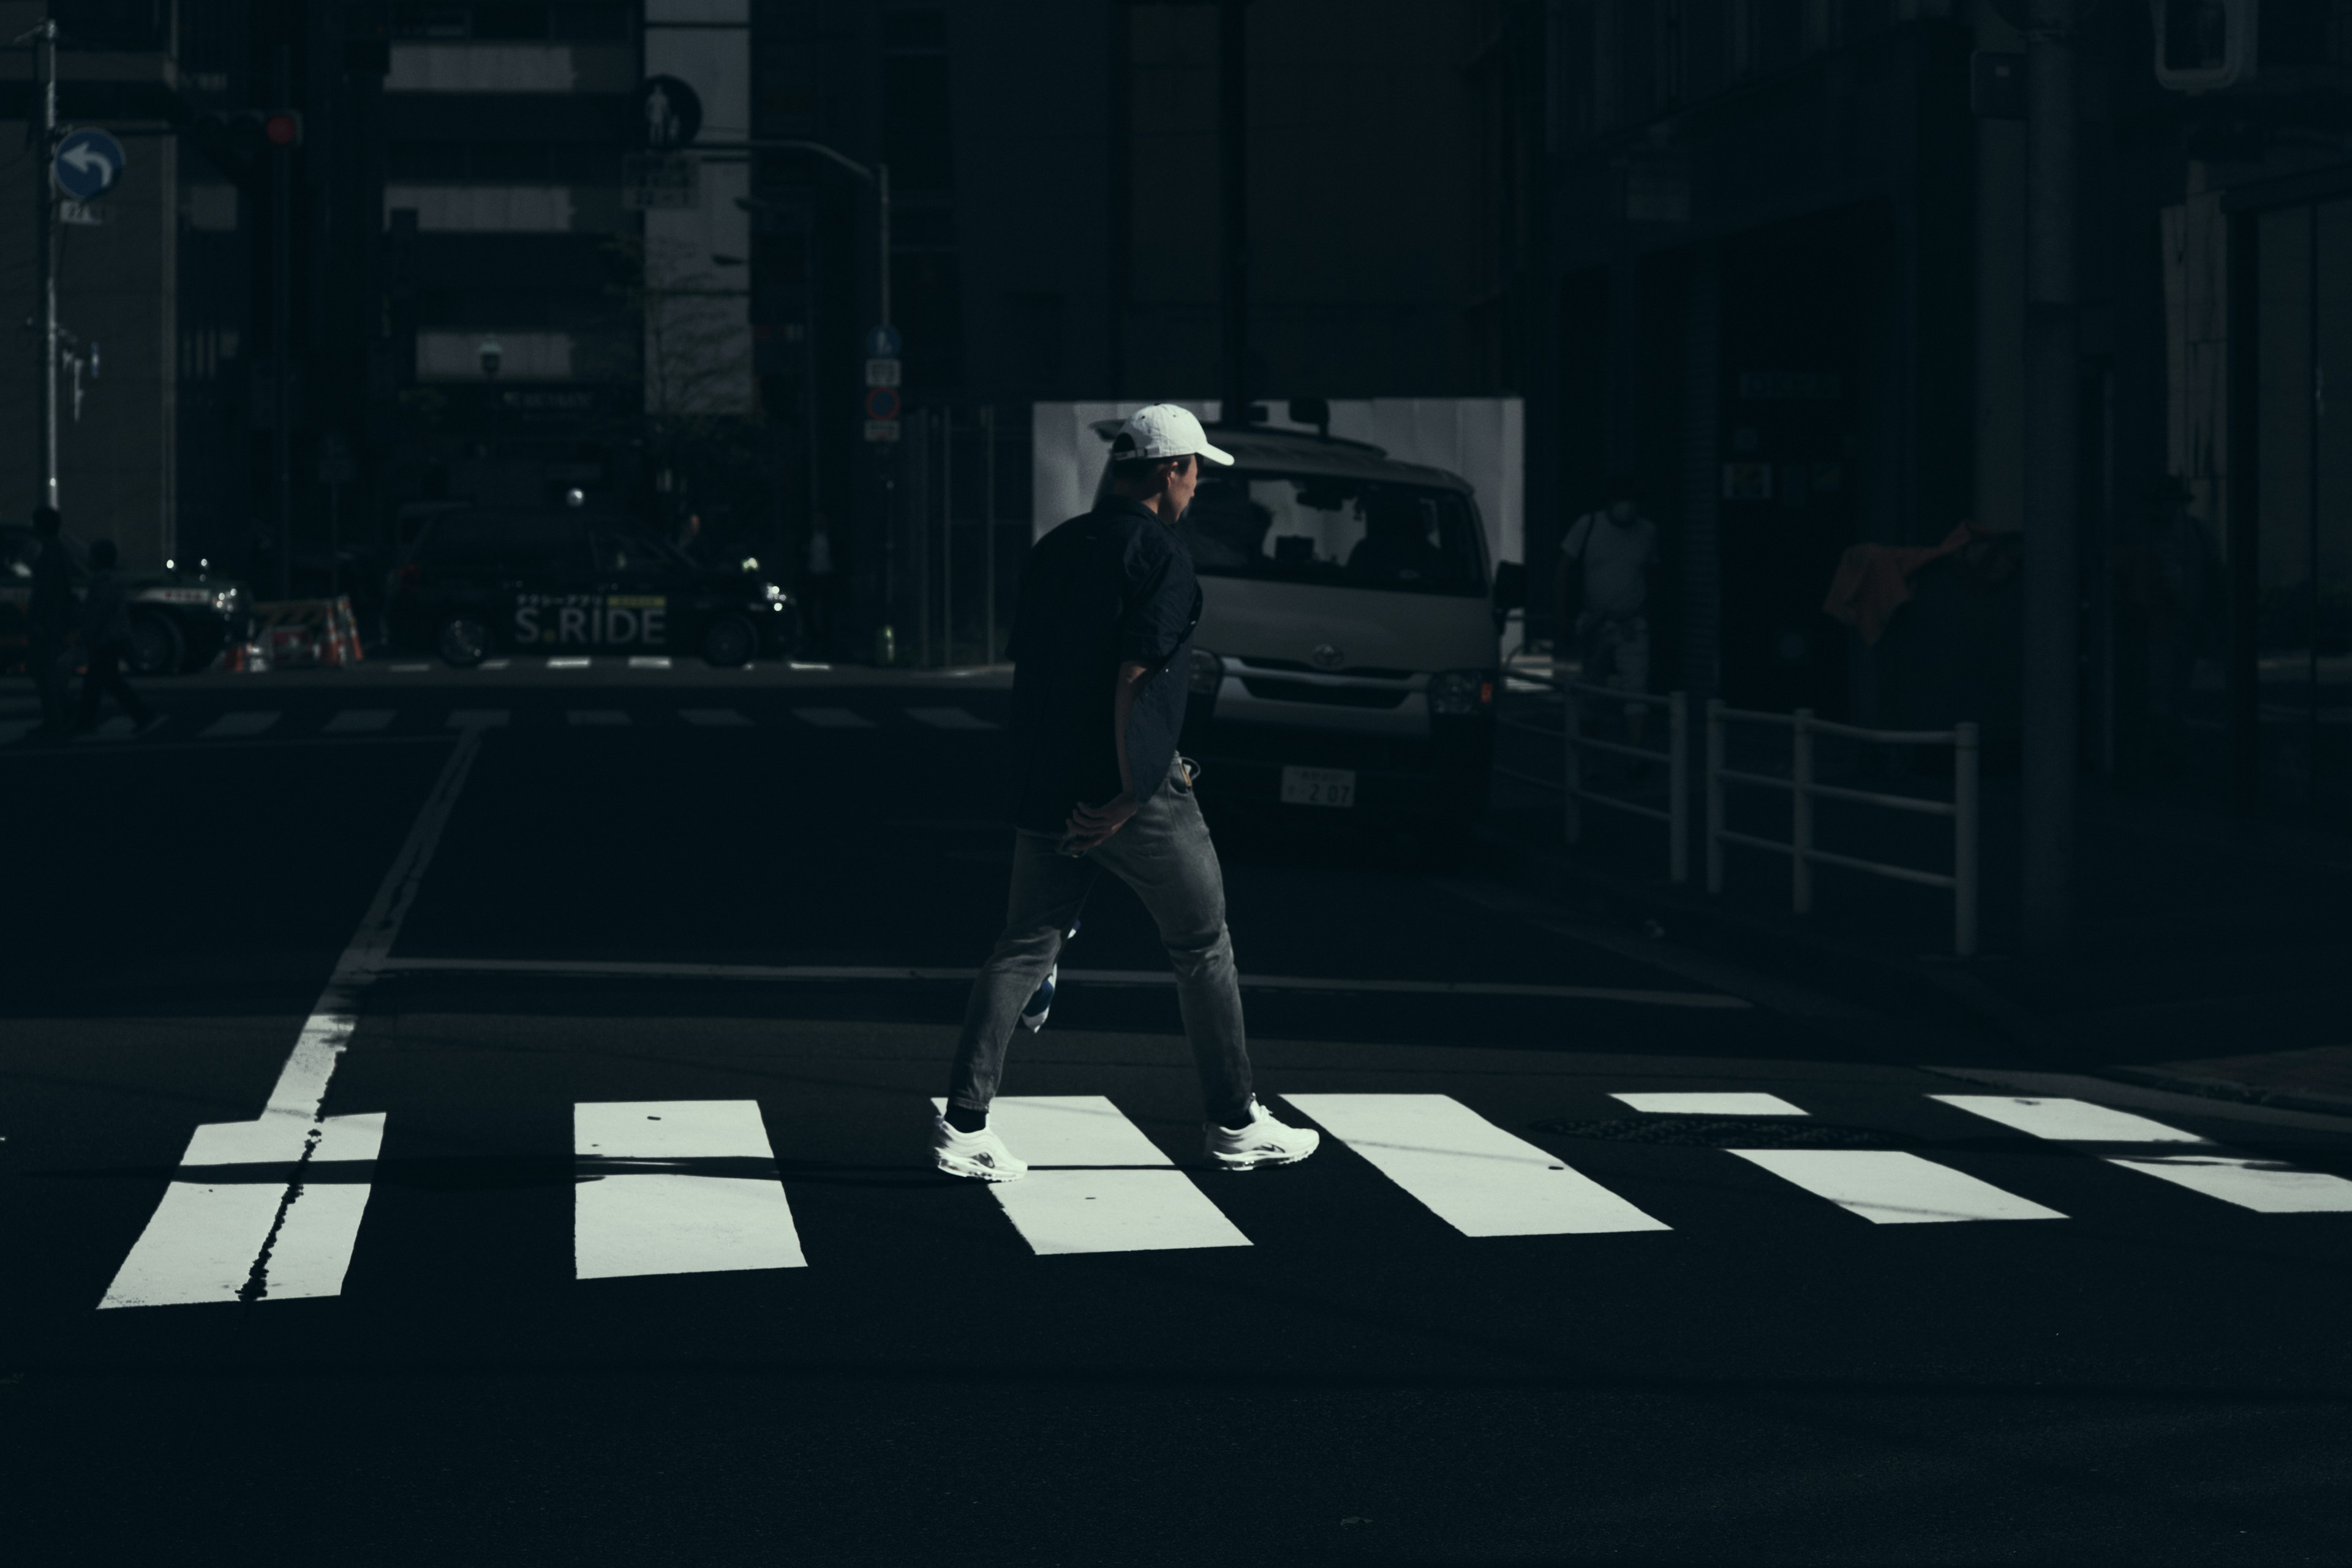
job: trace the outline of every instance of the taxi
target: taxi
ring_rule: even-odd
[[[715,667],[736,668],[761,657],[788,658],[796,647],[800,618],[791,595],[762,575],[755,557],[718,568],[698,563],[629,519],[575,506],[551,509],[456,506],[429,515],[389,576],[383,619],[396,647],[434,652],[452,667],[471,668],[494,653],[698,655]]]
[[[129,600],[131,638],[126,667],[132,674],[152,677],[205,668],[226,649],[243,643],[252,633],[251,596],[240,582],[211,571],[208,563],[200,561],[192,568],[168,561],[162,571],[123,571],[117,573]],[[28,524],[0,525],[0,670],[22,669],[27,656],[33,563],[41,550],[37,537]],[[69,534],[60,534],[77,600],[83,596],[89,575],[83,546]]]

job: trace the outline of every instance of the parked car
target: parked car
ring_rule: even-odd
[[[226,648],[245,642],[253,626],[251,596],[244,584],[199,561],[189,566],[168,561],[163,570],[120,574],[130,602],[132,638],[128,668],[142,676],[161,676],[205,668]],[[29,638],[30,583],[40,543],[29,524],[0,525],[0,668],[16,672],[24,668]],[[79,597],[89,577],[85,549],[71,534],[59,534]]]
[[[385,591],[385,625],[396,647],[433,652],[453,666],[474,666],[493,652],[690,654],[720,667],[740,666],[758,657],[789,657],[797,644],[798,616],[794,601],[750,558],[724,567],[700,565],[629,519],[575,508],[533,509],[464,506],[426,514],[390,575]]]
[[[1180,528],[1202,585],[1203,609],[1194,636],[1183,746],[1220,782],[1215,793],[1301,813],[1341,812],[1407,820],[1442,841],[1465,839],[1485,807],[1492,767],[1501,608],[1471,485],[1454,473],[1391,460],[1377,447],[1305,433],[1220,427],[1213,438],[1236,459],[1232,468],[1207,466]],[[1095,426],[1108,440],[1118,422]]]

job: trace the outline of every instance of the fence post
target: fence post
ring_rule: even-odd
[[[1802,915],[1811,912],[1812,905],[1811,861],[1813,819],[1811,790],[1813,770],[1812,733],[1810,727],[1815,712],[1809,708],[1800,708],[1793,715],[1791,858],[1792,864],[1792,913]]]
[[[1955,947],[1958,957],[1973,957],[1978,942],[1979,726],[1971,721],[1955,725]]]
[[[942,618],[942,667],[952,667],[955,662],[955,630],[952,619],[954,556],[953,512],[955,504],[953,482],[953,444],[955,433],[954,413],[952,405],[941,409],[940,428],[941,453],[940,478],[942,542],[940,585]]]
[[[1671,882],[1678,885],[1686,883],[1689,876],[1688,815],[1688,719],[1686,693],[1676,689],[1668,695],[1669,735],[1669,867]]]
[[[1705,846],[1706,890],[1711,894],[1721,894],[1724,879],[1724,783],[1723,778],[1726,723],[1723,700],[1710,698],[1706,706],[1706,773],[1705,785],[1706,842]]]
[[[1571,681],[1564,679],[1559,683],[1563,704],[1564,783],[1564,839],[1570,846],[1580,843],[1580,699]]]

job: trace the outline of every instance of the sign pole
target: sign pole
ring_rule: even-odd
[[[273,163],[272,263],[273,380],[272,455],[276,543],[274,552],[275,597],[281,601],[291,597],[292,511],[290,466],[291,390],[290,385],[290,273],[292,254],[290,198],[293,172],[291,153],[283,149]],[[276,79],[278,101],[291,101],[289,47],[282,41],[276,49]]]
[[[37,471],[42,478],[41,504],[54,508],[59,504],[57,374],[58,331],[54,242],[56,197],[51,186],[51,163],[57,150],[56,61],[57,24],[47,17],[33,31],[37,66],[39,165],[31,179],[36,199],[36,287],[42,316],[38,346],[37,438],[39,446]]]

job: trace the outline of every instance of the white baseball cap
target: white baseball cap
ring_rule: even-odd
[[[1232,466],[1235,459],[1228,453],[1209,443],[1201,422],[1193,414],[1179,405],[1162,403],[1147,405],[1128,417],[1114,438],[1110,454],[1114,462],[1132,458],[1159,458],[1195,455],[1220,466]]]

